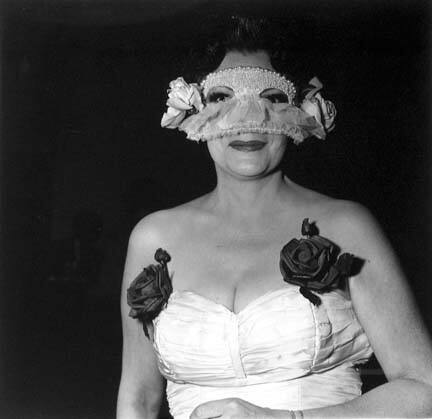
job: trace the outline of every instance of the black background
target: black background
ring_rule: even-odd
[[[190,46],[212,31],[211,24],[203,25],[210,14],[247,11],[270,16],[285,16],[295,29],[291,46],[305,73],[319,76],[326,87],[326,95],[338,108],[337,129],[325,142],[311,140],[298,147],[290,146],[283,164],[286,174],[298,183],[336,197],[358,201],[371,209],[383,227],[400,258],[428,325],[432,326],[430,271],[431,195],[430,54],[431,13],[426,1],[278,1],[274,2],[172,1],[53,1],[2,1],[2,132],[1,152],[2,328],[2,398],[5,402],[3,418],[113,418],[121,358],[119,291],[128,235],[133,225],[148,212],[182,203],[211,189],[216,179],[205,145],[188,142],[182,133],[159,128],[169,81],[181,75]],[[99,244],[103,257],[98,278],[84,287],[49,281],[50,257],[58,243],[71,237],[73,216],[84,209],[99,214],[104,222]],[[368,387],[378,380],[372,367],[366,378]]]

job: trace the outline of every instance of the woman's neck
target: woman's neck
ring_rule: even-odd
[[[218,173],[218,182],[216,187],[210,197],[212,208],[217,209],[219,213],[229,217],[237,217],[253,219],[275,210],[286,194],[288,186],[281,171],[279,170],[260,178],[252,179],[240,179],[224,173]]]

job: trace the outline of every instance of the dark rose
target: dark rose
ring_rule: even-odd
[[[155,254],[155,260],[160,263],[156,265],[152,264],[144,268],[142,272],[134,279],[127,291],[127,303],[131,308],[129,314],[130,317],[138,319],[143,322],[144,332],[148,338],[146,323],[153,320],[165,306],[172,291],[172,283],[168,272],[167,265],[171,258],[169,254],[162,249],[158,249]]]
[[[352,255],[345,253],[338,257],[339,249],[337,246],[325,238],[318,235],[316,227],[305,218],[302,227],[302,234],[308,237],[304,239],[293,239],[284,246],[281,252],[280,261],[280,269],[285,281],[292,284],[300,286],[300,292],[313,303],[317,305],[320,303],[320,298],[310,291],[315,291],[319,293],[329,291],[338,287],[342,278],[346,277],[350,272],[353,259]]]

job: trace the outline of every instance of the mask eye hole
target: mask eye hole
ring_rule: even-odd
[[[215,103],[225,101],[232,98],[234,95],[233,89],[223,86],[219,87],[217,87],[210,89],[210,90],[206,97],[206,101],[209,103]]]
[[[288,98],[286,94],[280,90],[275,88],[269,88],[271,89],[267,89],[260,93],[260,97],[263,98],[270,100],[273,103],[288,103]]]

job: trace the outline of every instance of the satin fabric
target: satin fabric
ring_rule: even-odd
[[[175,419],[186,419],[197,405],[206,401],[231,397],[238,397],[260,406],[278,409],[305,409],[330,405],[344,402],[361,395],[361,380],[355,366],[366,361],[373,354],[369,342],[353,311],[352,303],[336,291],[320,295],[322,302],[321,306],[314,306],[299,293],[298,287],[287,284],[282,288],[271,291],[252,301],[237,315],[224,306],[191,291],[173,291],[166,307],[153,322],[154,330],[153,342],[156,352],[160,371],[167,378],[167,396],[171,413]]]

